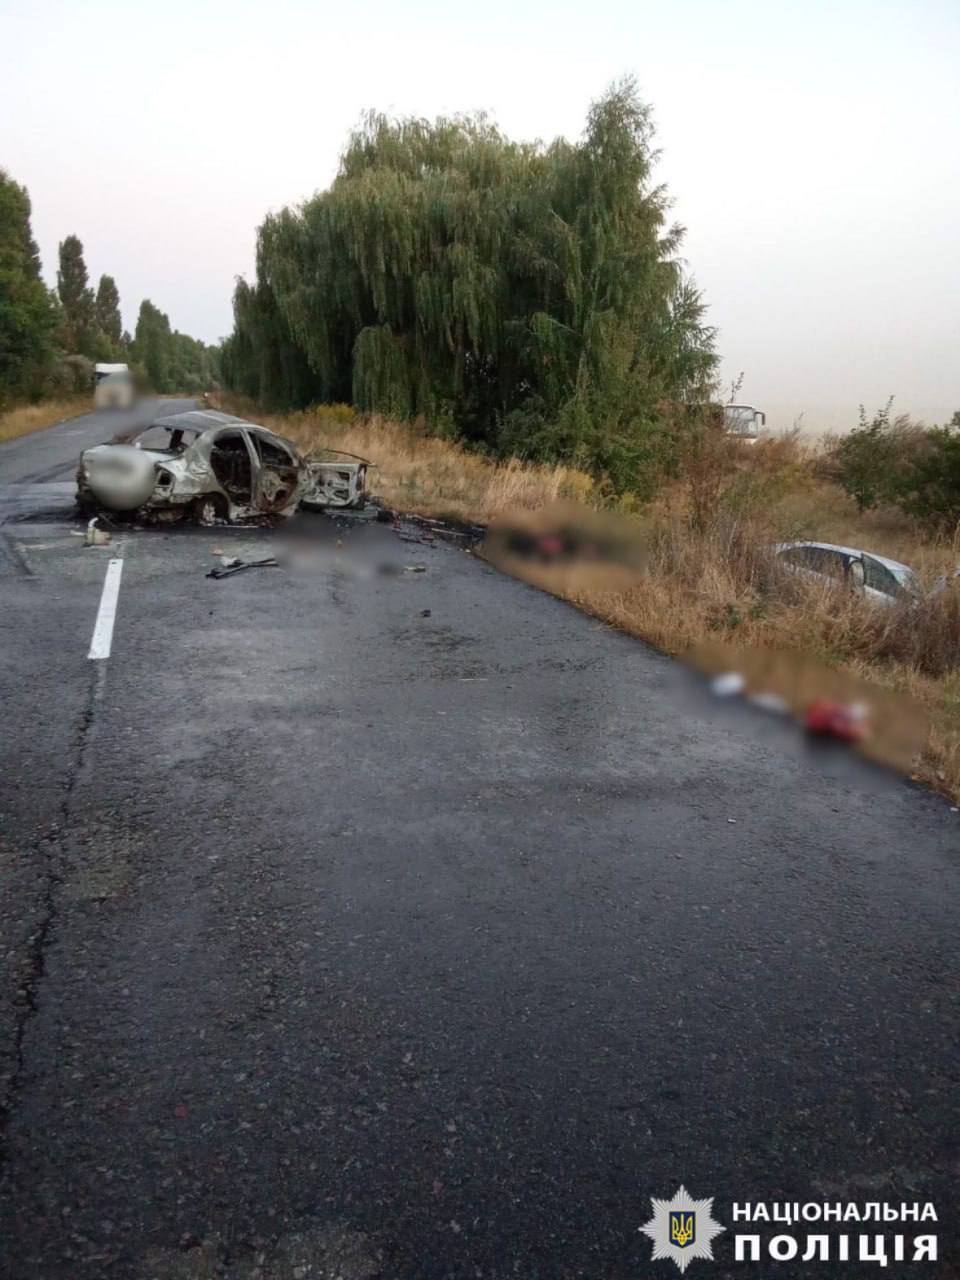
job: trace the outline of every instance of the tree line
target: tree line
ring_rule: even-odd
[[[706,323],[703,299],[680,265],[683,228],[668,221],[668,194],[652,178],[655,156],[651,115],[631,81],[623,81],[592,105],[581,141],[513,142],[482,115],[394,120],[372,113],[349,138],[333,184],[301,206],[268,216],[258,230],[255,281],[238,280],[234,298],[234,329],[222,348],[225,383],[270,408],[302,407],[312,402],[351,401],[358,410],[424,420],[431,429],[497,453],[583,465],[622,488],[663,458],[677,408],[704,397],[715,374],[714,329]]]
[[[49,289],[43,281],[39,252],[31,230],[31,203],[26,189],[0,169],[0,408],[6,403],[86,390],[92,385],[94,362],[128,363],[143,384],[160,393],[203,390],[219,382],[219,349],[170,328],[169,318],[148,299],[142,300],[133,336],[123,329],[118,288],[113,276],[102,274],[95,288],[91,284],[80,238],[69,234],[59,245],[56,289]]]

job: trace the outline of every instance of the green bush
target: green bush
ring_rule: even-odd
[[[899,504],[905,512],[932,526],[949,529],[960,523],[960,410],[948,426],[932,428],[925,433],[923,447],[912,458],[900,485]]]
[[[904,420],[891,421],[892,399],[867,422],[864,407],[860,406],[860,425],[834,445],[832,460],[835,477],[843,488],[856,502],[861,513],[882,503],[896,500],[900,479]]]
[[[883,504],[892,504],[932,528],[949,528],[960,522],[960,411],[955,413],[950,425],[928,428],[903,416],[890,419],[892,400],[868,422],[862,407],[859,427],[833,445],[828,458],[828,472],[856,502],[861,512]]]
[[[83,355],[76,354],[59,357],[51,366],[45,389],[48,394],[57,395],[66,395],[92,393],[94,382],[94,363]]]

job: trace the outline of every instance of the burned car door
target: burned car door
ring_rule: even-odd
[[[216,433],[211,442],[210,455],[210,467],[217,482],[234,506],[249,507],[253,501],[255,474],[255,458],[245,432],[237,428],[227,428]]]
[[[256,510],[266,513],[277,513],[294,507],[299,499],[302,483],[302,463],[293,450],[277,437],[252,430],[249,434],[252,449],[257,462],[254,480],[253,504]]]
[[[308,459],[306,463],[307,476],[302,500],[305,508],[312,510],[321,510],[329,507],[352,508],[363,506],[366,494],[366,478],[368,463],[364,462],[343,463]]]

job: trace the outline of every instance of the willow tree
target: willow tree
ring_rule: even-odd
[[[334,183],[299,208],[268,217],[258,232],[257,283],[238,287],[229,373],[238,382],[240,357],[262,365],[268,349],[293,347],[311,373],[297,384],[301,397],[353,401],[358,408],[408,418],[419,414],[435,426],[499,451],[575,461],[627,484],[659,446],[668,405],[690,397],[709,377],[714,366],[713,339],[698,292],[681,274],[677,257],[683,229],[667,224],[667,193],[651,179],[655,156],[650,112],[626,80],[593,105],[580,142],[520,143],[509,140],[483,116],[396,121],[371,113],[349,139]]]

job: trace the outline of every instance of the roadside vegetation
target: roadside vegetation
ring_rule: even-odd
[[[929,427],[912,422],[907,415],[892,416],[892,399],[869,419],[861,406],[859,425],[846,436],[831,442],[826,454],[829,473],[855,501],[860,513],[891,505],[927,527],[949,533],[960,525],[960,410],[955,412],[949,425]]]
[[[379,415],[360,415],[347,404],[326,405],[289,413],[268,412],[245,397],[225,394],[215,398],[219,407],[267,425],[297,444],[304,453],[335,448],[377,463],[371,475],[371,487],[386,504],[404,512],[484,524],[518,510],[537,511],[555,502],[569,500],[591,505],[597,501],[597,485],[587,473],[559,464],[525,463],[515,458],[500,460],[431,434],[422,422],[398,422]]]
[[[8,435],[50,424],[65,415],[56,406],[83,397],[89,407],[96,362],[128,363],[143,386],[161,393],[204,391],[218,382],[219,350],[171,329],[168,317],[147,300],[142,301],[133,337],[123,330],[118,287],[111,275],[101,275],[95,289],[91,284],[80,239],[70,234],[59,245],[56,289],[49,289],[42,279],[40,256],[31,231],[31,205],[27,190],[0,168],[0,410]],[[31,414],[26,408],[46,403],[48,407]]]
[[[699,292],[681,268],[682,228],[668,221],[669,197],[653,178],[656,157],[650,111],[629,81],[614,85],[590,110],[582,140],[527,143],[509,140],[483,116],[392,120],[375,113],[348,139],[334,184],[302,205],[268,217],[258,231],[256,280],[239,282],[234,299],[235,328],[222,349],[225,385],[269,408],[291,410],[319,402],[350,402],[362,412],[422,423],[429,434],[470,444],[493,456],[586,469],[609,489],[638,491],[674,448],[669,407],[703,398],[715,368],[714,338]]]
[[[90,394],[46,399],[34,404],[23,404],[0,413],[0,443],[25,435],[90,410]]]
[[[847,544],[898,559],[914,568],[926,588],[960,564],[958,533],[882,502],[863,510],[838,478],[843,441],[808,442],[797,431],[748,446],[714,431],[689,435],[681,464],[663,476],[655,498],[641,504],[630,494],[613,495],[587,473],[565,466],[495,459],[429,433],[424,425],[357,413],[347,405],[321,406],[286,414],[265,412],[243,398],[227,396],[221,406],[264,423],[309,450],[340,449],[376,461],[371,487],[386,504],[401,511],[488,525],[553,530],[559,521],[581,527],[589,539],[603,521],[631,544],[634,567],[577,565],[563,569],[516,563],[513,570],[599,618],[710,671],[735,662],[752,671],[759,688],[781,694],[796,711],[817,694],[870,701],[885,719],[882,739],[867,746],[875,755],[954,797],[960,797],[960,593],[955,586],[914,604],[878,609],[852,594],[783,573],[769,550],[777,541],[809,539]]]

